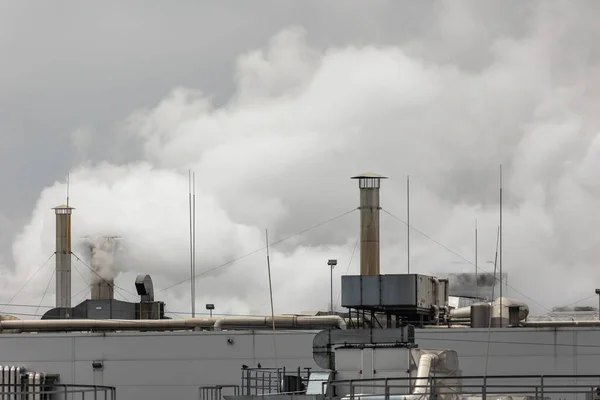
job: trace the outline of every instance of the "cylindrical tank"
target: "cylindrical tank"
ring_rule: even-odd
[[[471,305],[471,328],[488,328],[490,323],[491,317],[491,312],[492,306],[488,303],[479,303]]]

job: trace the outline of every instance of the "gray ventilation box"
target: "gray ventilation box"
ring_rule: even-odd
[[[378,311],[408,310],[430,312],[431,308],[437,304],[437,287],[433,277],[414,274],[398,274],[396,275],[362,275],[342,276],[342,306],[347,308],[360,309],[368,309]]]

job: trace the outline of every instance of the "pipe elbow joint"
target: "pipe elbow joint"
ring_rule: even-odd
[[[336,325],[338,328],[342,330],[346,330],[347,328],[347,324],[345,320],[342,317],[338,316],[337,318]]]
[[[225,321],[225,319],[224,318],[220,318],[216,320],[213,326],[213,330],[216,331],[221,331],[222,329],[223,324]]]

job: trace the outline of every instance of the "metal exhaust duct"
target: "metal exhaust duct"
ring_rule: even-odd
[[[380,205],[380,199],[379,192],[381,179],[387,179],[387,177],[372,173],[367,173],[350,178],[353,179],[358,179],[360,192],[360,240],[361,244],[360,251],[360,275],[380,275],[380,244],[379,240],[380,234],[380,219],[379,215]]]
[[[55,254],[56,266],[56,308],[71,308],[71,216],[73,208],[67,205],[62,205],[54,208],[56,217],[56,250]]]

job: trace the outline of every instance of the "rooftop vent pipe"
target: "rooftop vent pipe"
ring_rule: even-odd
[[[135,281],[135,285],[137,292],[141,297],[141,301],[154,301],[153,283],[150,275],[138,275]]]
[[[350,178],[353,179],[358,179],[360,192],[360,204],[359,208],[361,212],[360,219],[360,239],[361,243],[360,252],[360,275],[380,275],[380,245],[379,241],[380,233],[379,215],[380,205],[379,198],[380,180],[388,178],[371,172]]]

